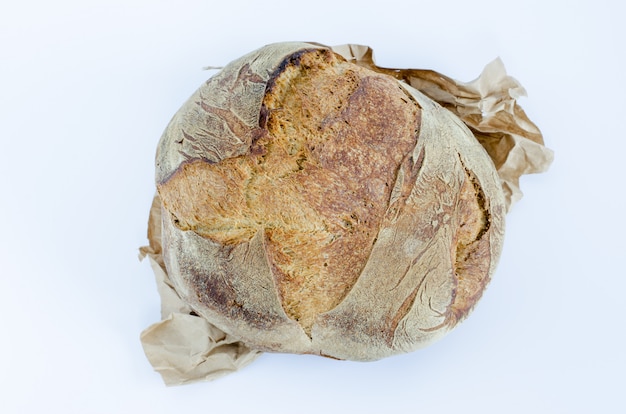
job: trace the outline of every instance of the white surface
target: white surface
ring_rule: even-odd
[[[5,1],[0,7],[0,237],[2,340],[0,344],[0,413],[41,413],[352,412],[610,413],[623,411],[625,356],[623,293],[626,289],[624,262],[624,95],[624,8],[617,1],[459,1],[455,2],[289,1],[74,1]],[[137,261],[137,248],[145,243],[145,224],[153,190],[153,161],[155,146],[167,122],[182,103],[212,73],[200,70],[205,65],[221,65],[264,44],[285,40],[311,40],[327,44],[358,43],[372,45],[382,66],[431,68],[461,80],[473,80],[487,63],[498,55],[530,94],[520,103],[540,128],[557,158],[548,173],[522,179],[525,196],[508,217],[505,250],[493,282],[472,316],[447,338],[422,351],[373,363],[338,362],[317,357],[267,354],[242,371],[212,383],[166,388],[144,357],[138,337],[141,330],[159,319],[159,304],[149,263]]]

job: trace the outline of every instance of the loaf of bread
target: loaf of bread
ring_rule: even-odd
[[[252,348],[265,351],[313,354],[349,360],[373,360],[423,347],[447,333],[473,309],[489,281],[500,255],[504,228],[505,201],[493,162],[465,125],[451,113],[402,81],[345,60],[325,46],[303,43],[283,43],[266,46],[231,63],[201,86],[172,119],[159,143],[156,162],[156,183],[162,206],[163,260],[176,291],[199,315]]]

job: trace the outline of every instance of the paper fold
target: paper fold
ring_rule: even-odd
[[[167,385],[177,385],[204,380],[212,380],[237,370],[248,364],[262,353],[249,348],[235,338],[218,329],[205,319],[195,314],[191,308],[183,302],[170,281],[162,257],[161,234],[161,203],[159,197],[155,195],[150,211],[148,231],[149,246],[140,248],[140,259],[148,258],[155,275],[157,287],[161,300],[161,321],[150,326],[142,332],[140,337],[145,354],[154,369],[159,372]]]

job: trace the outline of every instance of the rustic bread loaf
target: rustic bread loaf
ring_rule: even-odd
[[[163,209],[163,244],[165,265],[178,293],[200,315],[253,348],[268,351],[317,354],[341,359],[370,360],[417,349],[444,335],[469,313],[485,289],[499,257],[503,237],[504,199],[493,163],[468,129],[458,119],[414,89],[389,76],[350,63],[324,46],[302,43],[283,43],[267,46],[234,61],[206,82],[173,117],[158,146],[156,182]]]

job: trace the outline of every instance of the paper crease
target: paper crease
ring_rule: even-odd
[[[146,356],[153,367],[160,374],[167,385],[179,385],[199,381],[206,381],[215,379],[238,370],[251,362],[262,353],[249,348],[236,339],[220,330],[205,319],[197,315],[180,297],[171,283],[163,262],[161,242],[161,205],[159,197],[155,195],[152,205],[148,222],[148,237],[150,244],[140,248],[140,259],[148,258],[155,275],[157,287],[161,300],[161,321],[151,325],[141,333],[140,338]]]

